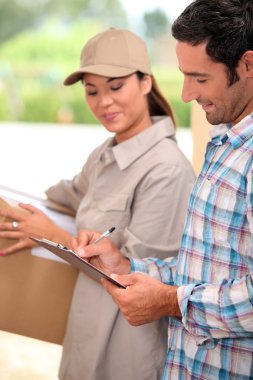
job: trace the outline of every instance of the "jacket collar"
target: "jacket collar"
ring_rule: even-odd
[[[172,121],[170,117],[152,117],[152,126],[146,129],[140,133],[133,137],[119,144],[112,147],[112,151],[115,158],[120,169],[124,170],[154,146],[162,140],[167,137],[175,138],[175,128]]]

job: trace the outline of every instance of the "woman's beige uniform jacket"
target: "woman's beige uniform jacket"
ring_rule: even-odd
[[[47,190],[47,196],[76,210],[76,229],[92,229],[102,232],[113,226],[117,228],[110,237],[126,256],[143,257],[150,256],[164,258],[178,254],[189,195],[195,179],[191,166],[176,144],[174,127],[169,117],[153,118],[154,125],[128,140],[116,145],[114,138],[109,138],[90,155],[80,174],[74,177],[72,181],[62,180],[56,185]],[[100,284],[80,273],[75,288],[63,348],[63,353],[60,370],[60,380],[156,380],[160,378],[167,347],[167,325],[164,319],[153,323],[138,327],[133,327],[129,325],[111,298]]]

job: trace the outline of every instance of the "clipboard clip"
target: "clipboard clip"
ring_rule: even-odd
[[[40,240],[42,240],[42,241],[51,245],[58,248],[69,251],[69,249],[67,247],[62,245],[58,243],[53,242],[47,239],[44,238]]]

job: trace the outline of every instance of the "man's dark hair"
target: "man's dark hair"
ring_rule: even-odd
[[[253,50],[253,0],[195,0],[189,5],[175,21],[172,26],[172,34],[177,41],[189,43],[194,46],[207,42],[206,51],[213,61],[224,63],[227,66],[229,83],[231,85],[239,79],[236,70],[239,61],[243,54],[248,50]]]

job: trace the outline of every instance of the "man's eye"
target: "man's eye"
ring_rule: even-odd
[[[208,80],[205,79],[197,79],[197,83],[204,83]]]

